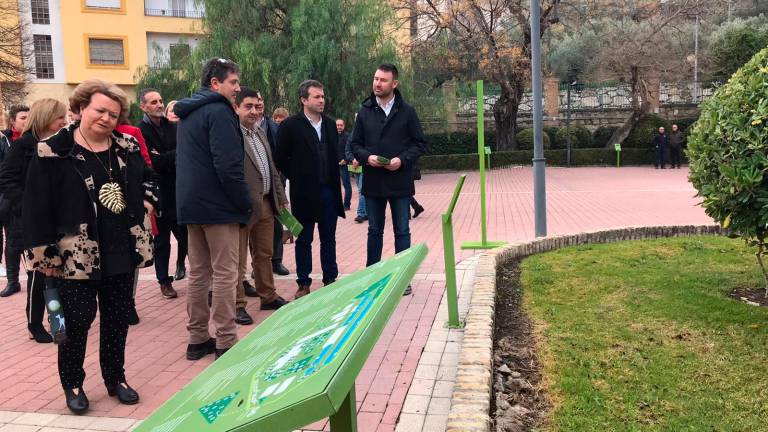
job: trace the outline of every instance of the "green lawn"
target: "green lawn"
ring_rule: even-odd
[[[526,258],[522,264],[522,281],[525,307],[537,326],[539,352],[548,393],[554,407],[543,430],[554,431],[768,431],[768,309],[751,306],[730,299],[725,294],[735,287],[760,286],[761,278],[753,253],[738,240],[716,237],[697,237],[576,247]]]

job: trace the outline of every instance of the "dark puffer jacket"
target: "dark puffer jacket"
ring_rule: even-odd
[[[190,97],[176,102],[174,111],[181,119],[177,128],[176,169],[176,198],[177,220],[179,224],[221,224],[238,223],[244,225],[248,223],[252,210],[252,205],[244,175],[244,154],[243,139],[238,119],[229,101],[223,96],[208,88],[203,88]]]

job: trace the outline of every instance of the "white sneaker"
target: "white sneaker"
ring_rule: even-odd
[[[7,276],[7,272],[5,267],[1,265],[0,266],[0,277],[4,277],[3,278]]]

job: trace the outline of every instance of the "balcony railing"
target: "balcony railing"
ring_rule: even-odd
[[[155,9],[145,8],[145,16],[162,16],[169,17],[192,18],[204,18],[204,11],[198,10],[186,10],[164,9]]]

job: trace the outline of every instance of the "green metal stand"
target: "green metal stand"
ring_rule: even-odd
[[[462,243],[462,249],[491,249],[506,244],[506,242],[500,241],[487,241],[487,234],[486,207],[485,182],[485,170],[486,162],[485,158],[484,129],[484,113],[485,109],[483,83],[483,80],[477,80],[477,125],[478,147],[480,175],[480,190],[481,212],[481,242],[466,242]]]
[[[617,168],[620,167],[620,160],[621,148],[621,144],[617,143],[613,146],[615,147],[616,155],[616,164]]]
[[[442,215],[442,228],[444,248],[444,255],[446,282],[446,287],[448,299],[448,321],[447,326],[450,328],[461,328],[462,324],[459,320],[457,297],[454,244],[452,222],[452,215],[462,188],[466,178],[466,174],[462,174],[459,179],[455,188],[454,193],[447,212]]]
[[[330,416],[330,428],[332,432],[357,432],[356,402],[355,399],[355,385],[353,384],[347,396],[344,400],[336,413]]]

